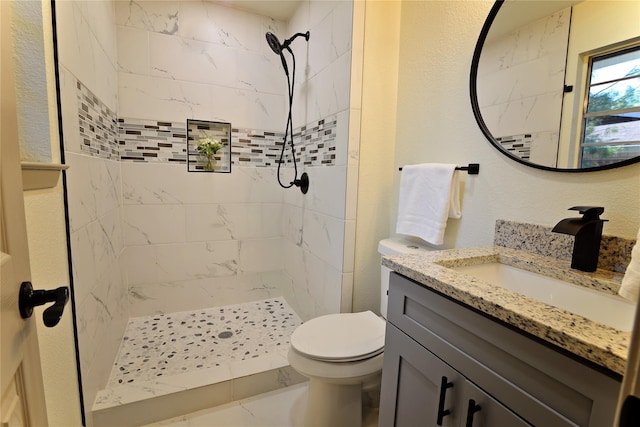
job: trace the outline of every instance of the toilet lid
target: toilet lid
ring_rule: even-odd
[[[327,315],[312,319],[299,326],[293,333],[290,341],[293,348],[298,352],[312,359],[331,361],[349,361],[360,360],[377,355],[383,351],[384,345],[384,338],[386,322],[371,311],[356,313],[344,313]]]

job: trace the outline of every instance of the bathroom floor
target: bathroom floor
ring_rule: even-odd
[[[241,427],[293,427],[302,426],[303,408],[307,390],[307,382],[230,403],[220,406],[148,425],[146,427]],[[365,409],[362,427],[373,427],[378,425],[378,409]]]
[[[192,311],[149,316],[130,319],[117,357],[108,382],[109,387],[153,380],[159,377],[178,375],[187,372],[219,366],[222,362],[248,360],[275,353],[282,353],[283,347],[288,347],[290,334],[302,323],[300,319],[283,298],[273,298],[265,300]]]

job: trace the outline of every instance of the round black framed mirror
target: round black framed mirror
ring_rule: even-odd
[[[640,1],[622,1],[618,2],[567,0],[548,1],[496,0],[483,26],[474,51],[470,75],[470,95],[473,112],[479,126],[491,144],[508,157],[527,166],[550,171],[579,172],[605,170],[640,162],[640,28],[636,22],[640,12]]]

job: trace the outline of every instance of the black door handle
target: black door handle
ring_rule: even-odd
[[[28,318],[33,315],[33,307],[43,305],[49,302],[54,302],[54,304],[46,309],[43,314],[43,318],[44,324],[48,327],[52,327],[58,324],[62,316],[65,305],[69,298],[69,291],[67,287],[60,287],[56,289],[47,291],[43,290],[33,290],[31,282],[22,282],[19,294],[19,310],[22,318]]]
[[[468,403],[467,417],[465,426],[468,427],[473,427],[473,423],[474,415],[477,412],[481,410],[481,406],[476,403],[474,399],[470,399]]]
[[[441,381],[438,409],[437,416],[437,422],[436,422],[438,426],[442,426],[444,416],[450,415],[451,411],[448,409],[444,409],[446,393],[446,390],[453,387],[453,383],[448,381],[447,376],[442,376]]]

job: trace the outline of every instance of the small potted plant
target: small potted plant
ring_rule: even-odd
[[[198,140],[196,148],[198,152],[206,157],[207,161],[204,167],[204,170],[209,171],[214,171],[215,154],[227,144],[221,143],[214,139],[207,137]]]

